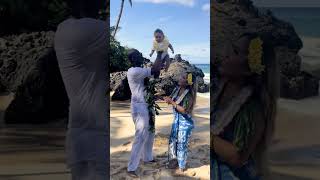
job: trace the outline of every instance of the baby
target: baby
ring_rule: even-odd
[[[157,59],[161,59],[163,63],[164,65],[165,63],[165,71],[167,71],[169,67],[170,63],[170,58],[168,53],[168,49],[169,47],[174,55],[174,50],[168,39],[167,39],[162,30],[158,29],[156,29],[154,33],[154,38],[155,38],[153,42],[153,46],[152,50],[150,54],[150,58],[156,50],[157,54]]]

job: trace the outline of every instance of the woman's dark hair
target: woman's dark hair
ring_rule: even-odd
[[[269,35],[260,35],[256,33],[246,33],[241,35],[239,39],[245,37],[249,39],[249,41],[259,37],[263,43],[262,47],[263,51],[262,63],[265,67],[265,68],[261,75],[254,73],[245,79],[247,84],[253,86],[254,90],[252,98],[255,98],[261,106],[260,110],[262,111],[261,114],[264,119],[265,123],[265,131],[262,139],[257,148],[255,153],[257,158],[259,168],[262,172],[265,171],[265,152],[271,140],[274,129],[274,125],[277,106],[277,99],[279,96],[279,81],[280,79],[278,62],[275,55],[274,46],[272,39]]]
[[[105,2],[105,0],[67,0],[67,2],[70,12],[71,16],[72,16],[75,18],[81,18],[85,17],[98,18],[99,16],[99,11],[104,9],[106,5]]]
[[[164,35],[163,31],[160,29],[156,29],[154,32],[154,34],[159,33],[163,35]]]
[[[192,102],[192,104],[188,107],[187,112],[192,114],[197,100],[198,83],[198,81],[197,77],[194,73],[190,72],[186,72],[187,74],[191,73],[192,75],[192,80],[193,84],[192,85],[188,85],[189,90],[191,94]]]

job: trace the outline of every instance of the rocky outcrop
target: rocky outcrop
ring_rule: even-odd
[[[262,12],[252,5],[251,0],[220,0],[218,1],[213,1],[211,12],[213,16],[211,24],[211,28],[214,34],[211,38],[211,48],[213,51],[213,56],[211,60],[211,64],[215,64],[222,60],[223,47],[221,48],[226,42],[236,40],[241,34],[249,32],[258,32],[260,35],[269,37],[272,42],[274,43],[276,55],[276,59],[280,65],[282,75],[280,88],[282,97],[298,99],[296,97],[304,97],[313,96],[318,94],[318,89],[316,89],[319,85],[317,79],[306,73],[302,73],[300,69],[301,65],[301,59],[298,53],[303,45],[301,40],[295,31],[294,27],[290,24],[274,17],[270,11]],[[294,79],[302,79],[307,83],[293,83]],[[314,88],[311,90],[298,92],[297,89],[306,89],[308,88]]]
[[[197,77],[198,81],[198,92],[204,93],[205,92],[209,92],[209,84],[206,84],[203,79],[204,75],[201,69],[197,68],[196,66],[191,64],[187,61],[182,59],[181,55],[177,55],[172,60],[171,58],[172,62],[167,72],[161,71],[160,77],[161,81],[156,85],[157,92],[164,93],[167,95],[170,95],[176,85],[181,74],[185,72],[190,72],[194,73]],[[131,95],[125,71],[120,72],[112,73],[110,77],[110,90],[115,92],[112,97],[112,100],[126,100],[130,99]],[[149,59],[145,59],[145,66],[151,66],[152,64]]]
[[[317,95],[319,92],[319,79],[315,78],[308,73],[304,72],[300,72],[294,76],[290,77],[286,76],[282,74],[280,79],[282,83],[280,92],[281,97],[287,98],[300,99],[308,97],[311,95]]]
[[[37,32],[31,33],[4,37],[0,39],[0,65],[0,83],[3,87],[3,90],[13,92],[15,93],[15,97],[5,112],[5,119],[6,123],[43,123],[61,117],[66,117],[68,110],[68,100],[59,70],[57,61],[53,46],[54,32]]]
[[[127,73],[126,71],[123,71],[119,72],[111,73],[110,78],[110,90],[113,91],[114,91],[114,93],[111,98],[111,100],[127,100],[131,98],[131,94],[130,89],[127,78]]]
[[[200,68],[198,68],[194,65],[190,64],[187,60],[183,60],[180,55],[176,55],[174,59],[172,59],[172,62],[167,72],[163,71],[162,71],[160,75],[161,81],[156,87],[157,87],[158,91],[164,91],[166,95],[170,95],[170,93],[174,90],[172,89],[176,86],[179,79],[182,73],[191,72],[197,77],[198,91],[199,92],[203,93],[205,92],[209,92],[209,85],[204,83],[204,74]]]

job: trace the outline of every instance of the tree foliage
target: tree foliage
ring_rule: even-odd
[[[0,35],[15,34],[25,32],[38,31],[55,30],[58,24],[65,19],[69,15],[68,10],[66,0],[0,0],[0,25],[1,29],[0,31]]]
[[[130,64],[128,60],[127,53],[128,51],[126,47],[121,46],[120,42],[115,39],[111,34],[114,28],[115,27],[111,27],[110,30],[110,69],[111,72],[125,71],[129,69]]]
[[[70,16],[70,11],[67,4],[67,0],[0,0],[0,36],[12,34],[19,34],[25,32],[42,31],[46,31],[51,30],[55,31],[58,24]],[[106,2],[105,7],[101,7],[100,14],[102,19],[106,20],[109,13],[109,5],[108,1],[104,1]]]
[[[67,0],[0,0],[0,36],[14,34],[18,34],[26,32],[56,30],[57,25],[65,19],[69,17],[70,12],[67,4]],[[115,28],[111,26],[110,31],[110,68],[111,72],[122,71],[126,71],[129,67],[129,63],[127,57],[127,50],[125,47],[121,46],[119,42],[111,36],[111,34]],[[105,7],[100,10],[101,19],[106,20],[109,15],[109,3],[106,3]]]

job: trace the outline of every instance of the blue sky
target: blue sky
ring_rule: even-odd
[[[117,34],[116,38],[120,41],[121,45],[138,49],[145,57],[149,58],[149,54],[152,46],[153,33],[156,28],[162,29],[175,49],[175,54],[181,54],[183,59],[189,60],[192,64],[209,64],[210,60],[210,17],[209,6],[210,0],[133,0],[133,8],[130,7],[128,0],[126,0],[123,15],[120,24],[121,29]],[[111,0],[110,10],[111,14],[110,20],[111,22],[111,26],[115,25],[120,7],[120,0]],[[156,58],[155,54],[151,59],[152,61]]]

